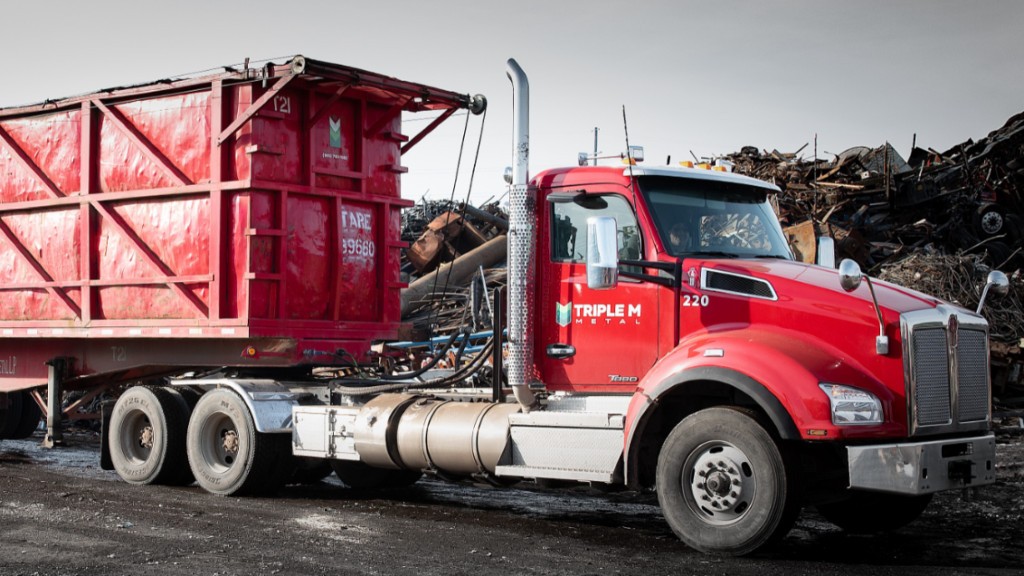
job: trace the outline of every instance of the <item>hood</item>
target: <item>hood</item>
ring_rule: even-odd
[[[825,300],[840,299],[852,305],[851,298],[868,304],[872,303],[870,291],[866,282],[852,292],[847,292],[840,286],[838,270],[831,269],[799,262],[773,259],[755,260],[705,260],[703,269],[741,274],[767,281],[781,299],[806,298],[819,298]],[[885,310],[897,314],[934,307],[946,303],[941,300],[911,289],[872,278],[872,282],[879,305]]]

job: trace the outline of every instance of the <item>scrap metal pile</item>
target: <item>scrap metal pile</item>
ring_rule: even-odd
[[[876,148],[855,147],[829,159],[802,159],[797,153],[766,152],[750,146],[726,157],[736,172],[775,182],[783,190],[778,196],[778,212],[797,255],[812,261],[815,235],[827,235],[836,239],[836,259],[852,258],[873,276],[941,298],[975,310],[988,272],[996,268],[1008,274],[1012,283],[1006,298],[988,300],[983,312],[991,327],[994,393],[1012,405],[1024,404],[1021,349],[1024,337],[1024,278],[1021,271],[1024,261],[1024,112],[1009,119],[1004,126],[977,142],[969,140],[944,152],[915,147],[906,161],[888,143]]]
[[[446,335],[468,329],[472,331],[490,329],[492,316],[491,291],[506,284],[505,258],[507,245],[505,237],[509,227],[507,214],[495,203],[479,207],[442,201],[425,201],[404,212],[402,238],[411,245],[403,254],[402,278],[410,284],[402,293],[402,319],[411,326],[407,338],[419,340],[438,335]]]
[[[914,147],[907,161],[888,143],[876,148],[856,147],[828,159],[801,157],[805,147],[790,154],[747,147],[724,157],[737,172],[778,184],[778,213],[797,256],[812,261],[815,236],[826,235],[836,239],[836,258],[854,258],[870,275],[928,293],[974,310],[987,274],[993,268],[1006,272],[1012,281],[1009,296],[987,301],[984,313],[991,326],[995,392],[1015,405],[1024,403],[1021,344],[1024,340],[1024,281],[1020,269],[1024,263],[1024,121],[1022,112],[982,140],[965,142],[946,151]],[[412,326],[408,338],[419,339],[456,332],[468,326],[475,330],[490,329],[490,290],[505,283],[505,237],[509,218],[496,203],[479,207],[445,202],[422,202],[403,214],[403,239],[411,243],[402,266],[410,286],[403,295],[402,316]]]

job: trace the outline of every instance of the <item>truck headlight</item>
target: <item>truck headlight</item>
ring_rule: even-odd
[[[848,386],[822,383],[818,385],[830,400],[832,423],[836,425],[859,425],[880,424],[883,420],[883,416],[881,403],[877,397],[868,392]]]

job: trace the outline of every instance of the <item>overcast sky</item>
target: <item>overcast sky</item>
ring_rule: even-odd
[[[504,69],[506,58],[516,57],[531,79],[531,172],[576,162],[577,152],[593,150],[594,127],[598,127],[600,151],[613,154],[624,150],[623,105],[628,115],[630,144],[644,145],[649,164],[731,152],[745,145],[792,152],[809,143],[802,155],[812,157],[815,133],[821,157],[856,145],[877,146],[888,140],[906,156],[916,132],[918,145],[943,150],[969,138],[981,138],[1024,108],[1024,1],[871,0],[693,1],[525,0],[502,2],[448,0],[270,1],[223,2],[218,0],[161,2],[108,0],[4,2],[0,49],[7,71],[0,83],[0,107],[24,104],[237,63],[298,54],[366,69],[459,92],[485,94],[490,102],[472,200],[476,202],[503,194],[502,169],[511,162],[511,91]],[[457,117],[409,153],[402,162],[411,170],[402,180],[405,198],[446,197],[451,193],[464,117]],[[481,118],[471,120],[464,168],[470,166]],[[465,198],[468,178],[464,174],[454,196]],[[412,134],[425,123],[407,121],[404,132]]]

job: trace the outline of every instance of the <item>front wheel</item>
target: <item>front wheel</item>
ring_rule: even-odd
[[[817,506],[818,510],[825,519],[848,532],[858,534],[869,534],[901,528],[919,517],[924,511],[932,499],[932,494],[916,496],[866,492],[853,492],[849,498],[841,501]]]
[[[220,495],[266,494],[277,491],[291,475],[293,462],[290,453],[290,436],[286,434],[259,433],[244,401],[235,393],[226,389],[216,389],[205,393],[198,401],[191,415],[186,438],[187,456],[197,483],[207,491]]]
[[[659,502],[667,522],[679,538],[690,547],[706,553],[738,556],[748,554],[783,537],[790,529],[799,511],[796,490],[782,451],[765,428],[760,425],[751,412],[729,407],[712,407],[693,414],[683,420],[670,432],[660,452],[656,477]]]

